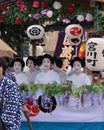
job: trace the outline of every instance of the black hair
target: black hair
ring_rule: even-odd
[[[22,58],[18,57],[16,57],[16,58],[12,60],[11,65],[11,67],[13,67],[15,62],[20,62],[23,70],[24,66],[25,68],[25,63]]]
[[[63,64],[63,59],[60,57],[54,57],[54,63],[56,63],[57,67],[62,68]]]
[[[4,68],[3,69],[3,75],[5,75],[5,73],[7,66],[6,68],[7,64],[6,66],[6,60],[2,57],[0,57],[0,67]]]
[[[34,57],[35,61],[35,65],[36,65],[40,66],[41,64],[41,59],[42,55],[38,56],[36,56]]]
[[[6,56],[2,57],[4,58],[7,64],[6,63],[7,66],[8,67],[6,68],[11,67],[11,58]]]
[[[85,67],[85,59],[82,59],[78,57],[76,57],[70,61],[70,64],[73,69],[73,65],[75,61],[79,61],[80,62],[82,67]]]
[[[49,54],[43,54],[45,55],[41,56],[40,61],[41,59],[41,65],[44,58],[48,58],[51,62],[52,65],[54,62],[53,57]]]
[[[10,58],[6,56],[3,57],[9,65],[10,62]]]
[[[33,56],[29,56],[26,61],[26,66],[28,61],[29,60],[33,61],[35,67],[35,58]]]

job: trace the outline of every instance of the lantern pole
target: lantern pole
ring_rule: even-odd
[[[35,56],[36,54],[36,46],[34,42],[32,45],[32,55]]]
[[[36,56],[36,44],[35,40],[33,40],[31,41],[32,47],[32,56]]]

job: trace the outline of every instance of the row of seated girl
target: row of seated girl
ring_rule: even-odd
[[[26,61],[26,64],[29,69],[25,72],[23,70],[25,66],[25,62],[19,57],[14,58],[11,63],[11,68],[12,66],[14,71],[13,73],[15,76],[17,83],[20,84],[24,83],[27,84],[43,84],[52,83],[56,81],[59,84],[63,84],[67,81],[66,80],[72,81],[73,84],[79,87],[80,86],[87,84],[91,84],[91,82],[88,76],[83,72],[81,68],[84,67],[84,63],[83,60],[78,57],[76,57],[71,61],[71,65],[74,70],[72,74],[68,76],[66,74],[62,69],[63,62],[61,58],[57,57],[52,57],[52,56],[48,54],[44,54],[44,55],[37,57],[29,56]]]

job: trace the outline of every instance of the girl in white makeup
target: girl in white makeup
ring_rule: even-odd
[[[50,83],[51,84],[55,82],[58,82],[56,83],[60,84],[60,79],[58,73],[56,72],[52,69],[53,59],[51,55],[47,54],[46,54],[42,56],[41,55],[41,60],[40,61],[42,69],[37,75],[34,81],[35,84],[46,84]],[[41,95],[42,94],[44,90],[43,89],[39,89],[37,92],[36,96],[38,99],[39,95]]]
[[[41,72],[38,73],[34,81],[35,84],[46,84],[55,82],[55,81],[60,84],[60,79],[58,73],[57,75],[57,71],[56,73],[52,68],[53,60],[51,55],[47,54],[46,54],[42,56],[41,59],[41,64],[42,68],[43,68]]]
[[[23,84],[29,84],[29,81],[26,75],[23,71],[23,69],[25,65],[24,61],[19,57],[17,57],[12,61],[11,66],[13,67],[14,71],[15,72],[13,72],[16,78],[16,81],[18,85]]]
[[[31,56],[29,56],[26,61],[26,64],[28,68],[28,71],[26,71],[26,75],[28,78],[30,84],[33,84],[34,82],[34,80],[36,76],[39,71],[39,70],[36,69],[36,67],[37,63],[35,62],[37,62],[35,57]]]
[[[62,70],[63,62],[62,58],[58,57],[54,57],[54,59],[53,70],[57,72],[60,78],[61,84],[65,84],[66,79],[66,75],[65,71]]]
[[[87,74],[86,74],[82,71],[82,67],[86,66],[85,65],[85,62],[81,59],[79,57],[75,57],[71,62],[71,66],[73,69],[73,74],[70,75],[67,79],[67,80],[72,82],[72,89],[73,91],[76,86],[77,88],[84,85],[91,85],[91,83],[90,79]],[[72,108],[77,109],[76,106],[78,106],[78,108],[82,108],[81,103],[81,99],[80,98],[76,98],[72,95],[70,95],[69,100],[69,104],[70,110]],[[89,98],[86,104],[88,103],[89,105]]]
[[[58,73],[53,70],[52,67],[53,62],[53,58],[52,56],[48,54],[43,54],[45,55],[41,56],[40,60],[41,66],[41,70],[37,75],[34,81],[34,83],[39,85],[40,84],[51,84],[55,82],[58,82],[56,83],[60,84],[60,79]],[[38,104],[39,108],[41,111],[39,115],[40,119],[43,119],[45,115],[45,118],[48,118],[49,115],[51,119],[51,114],[47,114],[55,110],[57,103],[55,97],[53,95],[49,95],[47,96],[46,97],[44,88],[38,88],[37,92],[36,93],[36,98],[38,98]],[[48,113],[46,114],[43,113]]]
[[[78,57],[76,57],[70,61],[71,65],[71,66],[73,69],[73,73],[69,76],[68,76],[67,80],[72,81],[72,87],[71,85],[72,90],[72,94],[69,95],[68,108],[67,110],[66,108],[67,114],[71,120],[71,122],[92,122],[98,120],[102,121],[104,118],[103,114],[103,110],[104,104],[102,103],[101,105],[102,99],[102,91],[101,93],[91,92],[90,93],[86,86],[86,88],[82,88],[83,87],[86,85],[87,86],[90,88],[92,83],[89,76],[84,72],[83,72],[82,68],[85,67],[85,60]],[[69,114],[68,112],[69,110]],[[80,88],[81,87],[81,90]],[[78,88],[80,89],[77,89]],[[77,91],[78,90],[80,91]]]
[[[82,71],[82,67],[84,67],[84,61],[78,57],[75,57],[71,62],[71,67],[72,67],[74,72],[73,73],[73,74],[68,77],[67,80],[72,81],[73,85],[76,85],[74,86],[79,87],[85,85],[90,85],[91,83],[90,78],[87,76],[89,75],[87,75]]]

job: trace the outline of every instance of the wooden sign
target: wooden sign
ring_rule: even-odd
[[[18,0],[0,0],[0,6],[5,5],[9,5],[17,1]]]

